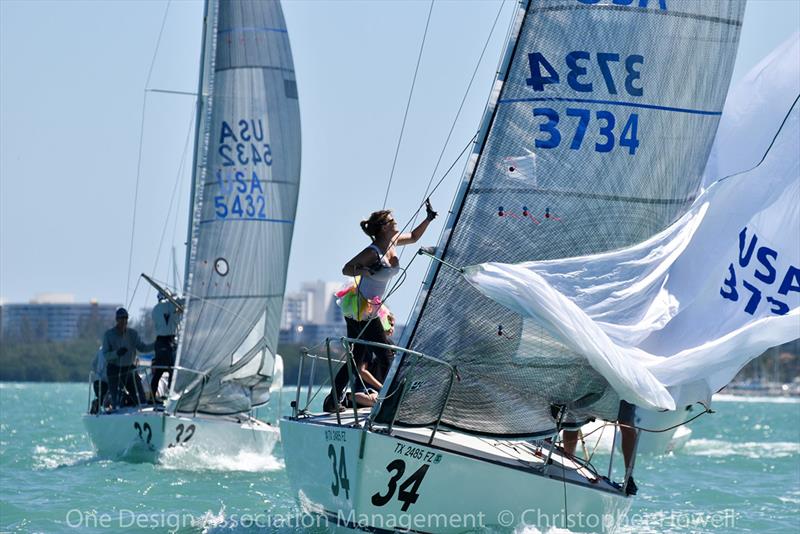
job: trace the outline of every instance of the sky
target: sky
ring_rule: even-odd
[[[195,0],[97,1],[0,1],[0,300],[25,303],[39,293],[72,293],[78,302],[126,303],[133,311],[155,303],[155,293],[136,280],[141,271],[171,283],[173,245],[181,277],[186,233],[194,98],[152,90],[196,92],[203,5]],[[305,280],[343,280],[340,266],[369,243],[357,223],[383,204],[430,4],[426,1],[335,1],[289,0],[283,2],[294,60],[302,119],[302,177],[287,291],[294,291]],[[420,203],[494,20],[499,18],[434,181],[455,161],[478,127],[516,1],[445,0],[435,2],[387,204],[403,225]],[[749,0],[732,83],[800,28],[800,0]],[[428,263],[417,258],[389,304],[398,317],[407,317]],[[445,214],[464,166],[459,160],[432,198],[435,208]],[[420,245],[436,244],[445,216],[432,223]],[[402,261],[407,264],[415,250],[407,250]]]

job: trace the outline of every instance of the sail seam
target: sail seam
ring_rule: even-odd
[[[218,300],[231,299],[254,298],[272,298],[283,297],[283,293],[276,293],[272,294],[237,295],[211,296],[205,296],[200,299],[202,300]]]
[[[243,218],[209,219],[201,220],[198,224],[205,224],[217,222],[221,223],[242,222],[267,222],[283,224],[293,224],[295,220],[277,219],[273,219],[253,218],[241,217]]]
[[[502,188],[476,187],[467,192],[467,195],[483,193],[494,193],[498,192],[507,193],[544,193],[556,196],[605,200],[638,203],[663,205],[680,204],[694,201],[697,196],[692,196],[684,198],[660,199],[652,199],[640,197],[628,197],[624,196],[577,192],[563,191],[533,188]]]
[[[215,68],[215,72],[220,72],[232,70],[247,69],[251,69],[256,68],[260,69],[277,71],[294,74],[296,70],[283,67],[279,67],[262,65],[235,65],[237,66],[223,67]]]
[[[270,180],[260,179],[259,182],[262,183],[267,183],[278,184],[299,186],[299,182],[295,181],[285,180]],[[216,185],[220,182],[216,180],[206,182],[203,184],[207,186]],[[242,182],[248,184],[252,182],[252,179],[241,179],[236,182]]]
[[[240,28],[233,28],[221,30],[218,31],[218,35],[230,33],[249,32],[268,32],[283,33],[288,34],[287,29],[283,28],[257,27],[244,27]]]
[[[498,104],[503,104],[527,102],[539,102],[554,101],[616,105],[639,108],[682,113],[695,114],[710,116],[721,116],[722,111],[716,111],[698,110],[687,108],[683,108],[640,103],[606,100],[558,97],[534,97],[530,98],[504,99],[498,101]]]
[[[569,11],[585,9],[590,10],[615,11],[625,12],[642,13],[653,15],[671,16],[681,18],[685,18],[728,25],[738,27],[742,27],[742,22],[737,20],[689,13],[663,10],[661,9],[657,10],[639,7],[634,7],[607,5],[570,5],[568,6],[552,6],[533,9],[528,12],[533,13],[538,13],[558,11]]]

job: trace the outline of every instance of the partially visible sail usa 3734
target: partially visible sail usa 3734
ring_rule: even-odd
[[[664,232],[639,245],[609,253],[558,260],[512,264],[484,264],[467,268],[465,277],[484,294],[543,326],[553,337],[584,356],[624,399],[647,408],[670,409],[696,402],[710,402],[711,395],[729,383],[744,364],[770,347],[800,338],[800,156],[800,110],[796,101],[776,137],[770,130],[760,132],[766,140],[774,139],[765,158],[756,168],[714,183],[681,220]]]

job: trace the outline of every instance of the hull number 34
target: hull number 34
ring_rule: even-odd
[[[403,480],[406,469],[406,462],[401,459],[394,459],[386,466],[386,470],[390,475],[386,484],[386,488],[373,494],[371,498],[372,504],[377,507],[382,507],[388,504],[396,495],[398,501],[402,503],[401,511],[406,512],[412,504],[416,503],[419,497],[419,489],[431,464],[424,464]],[[350,499],[350,485],[347,471],[345,451],[344,447],[340,446],[338,452],[334,444],[328,444],[327,455],[331,461],[332,474],[331,491],[334,497],[338,497],[343,492],[346,499]]]

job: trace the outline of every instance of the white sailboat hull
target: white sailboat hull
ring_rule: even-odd
[[[631,501],[602,477],[589,484],[580,471],[561,469],[561,457],[554,453],[549,470],[542,474],[547,451],[540,458],[530,453],[536,448],[529,443],[494,440],[439,430],[432,445],[426,444],[430,429],[394,429],[391,434],[365,431],[358,426],[337,426],[335,417],[322,416],[304,419],[282,419],[281,426],[287,474],[303,511],[317,514],[329,526],[375,531],[410,530],[416,532],[460,532],[486,528],[510,529],[528,525],[544,530],[554,527],[600,532],[628,509]]]
[[[163,452],[174,447],[190,448],[216,455],[234,455],[244,452],[269,454],[280,437],[277,428],[259,420],[245,417],[234,418],[223,416],[195,416],[171,415],[148,408],[139,409],[131,408],[97,415],[85,414],[83,421],[98,455],[106,459],[152,462],[157,462]]]

